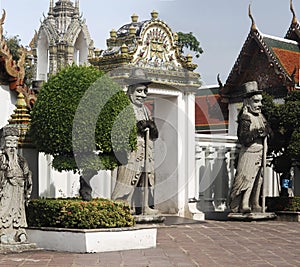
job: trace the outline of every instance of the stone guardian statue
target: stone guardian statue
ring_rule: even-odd
[[[25,229],[27,226],[25,210],[25,206],[30,198],[32,187],[32,174],[25,159],[17,153],[19,132],[18,128],[14,126],[8,125],[1,129],[1,133],[2,147],[0,151],[0,245],[8,244],[9,245],[13,245],[27,242],[27,237]]]
[[[128,156],[125,164],[118,167],[117,172],[116,184],[112,195],[112,199],[117,200],[123,200],[127,202],[131,205],[134,214],[138,215],[143,213],[145,215],[153,215],[158,214],[158,210],[154,209],[152,188],[154,184],[154,168],[153,145],[153,141],[158,138],[158,131],[155,123],[151,116],[150,112],[144,103],[148,94],[148,86],[151,82],[147,79],[143,70],[136,68],[138,69],[133,69],[127,81],[129,85],[128,87],[127,94],[131,102],[135,115],[138,132],[137,141],[137,150],[131,152]],[[146,203],[143,203],[143,194],[146,194]]]
[[[263,171],[262,162],[263,156],[264,146],[264,140],[271,132],[266,120],[261,112],[262,102],[262,91],[258,89],[257,81],[251,81],[242,85],[242,89],[244,93],[244,97],[243,106],[238,116],[238,128],[237,132],[239,143],[242,145],[239,153],[236,175],[232,187],[230,195],[230,208],[233,213],[239,213],[262,212],[262,208],[260,204],[260,197],[263,179],[262,177]]]

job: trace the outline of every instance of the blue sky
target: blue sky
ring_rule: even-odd
[[[86,20],[91,37],[94,41],[96,47],[102,49],[106,48],[106,40],[109,36],[109,31],[113,28],[117,30],[123,25],[130,22],[132,13],[139,15],[139,20],[149,19],[151,11],[155,10],[159,12],[159,18],[165,21],[173,31],[192,32],[198,38],[204,51],[200,58],[193,61],[199,65],[197,70],[201,75],[204,85],[216,84],[216,77],[219,72],[222,80],[226,80],[233,65],[250,30],[251,23],[248,14],[248,6],[251,2],[252,13],[259,30],[263,33],[280,37],[284,37],[289,27],[292,17],[289,7],[289,0],[172,0],[112,0],[108,1],[96,0],[80,0],[80,10]],[[3,31],[9,36],[19,35],[23,45],[28,45],[34,34],[34,30],[38,30],[44,14],[47,15],[50,0],[0,0],[1,9],[5,9],[7,13]],[[300,20],[300,5],[299,0],[293,0],[293,4],[296,15]]]

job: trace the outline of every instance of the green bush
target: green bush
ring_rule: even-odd
[[[129,227],[134,225],[134,219],[130,212],[129,206],[123,202],[113,201],[99,198],[88,201],[84,201],[80,198],[64,199],[34,199],[30,200],[26,213],[28,225],[31,227],[52,227],[65,228],[88,229],[124,227]]]
[[[268,211],[272,212],[281,211],[289,211],[300,212],[300,197],[270,197],[266,198],[266,204],[268,208]]]
[[[72,65],[61,70],[50,78],[43,86],[34,105],[31,115],[31,123],[29,135],[39,151],[53,156],[52,166],[59,171],[79,171],[92,170],[97,171],[100,169],[114,169],[119,163],[115,153],[125,153],[136,149],[136,140],[137,136],[136,131],[134,111],[126,94],[120,86],[109,77],[102,72],[91,66],[80,66]]]

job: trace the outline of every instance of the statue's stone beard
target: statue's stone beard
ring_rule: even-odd
[[[17,152],[16,148],[6,148],[5,151],[6,155],[7,154],[9,162],[9,166],[12,167],[16,164],[18,164],[17,159]]]

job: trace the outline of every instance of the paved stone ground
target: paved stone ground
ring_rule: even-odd
[[[90,254],[67,253],[48,251],[40,251],[19,253],[0,255],[0,267],[20,266],[41,267],[47,266],[52,267],[91,267],[96,266],[117,267],[121,266],[136,267],[160,267],[179,266],[183,267],[198,266],[212,267],[231,266],[278,266],[282,267],[293,266],[300,266],[300,223],[294,222],[265,221],[255,222],[220,221],[206,221],[199,224],[190,224],[162,227],[158,229],[157,246],[156,248],[142,250],[135,250],[119,252],[110,252]]]

